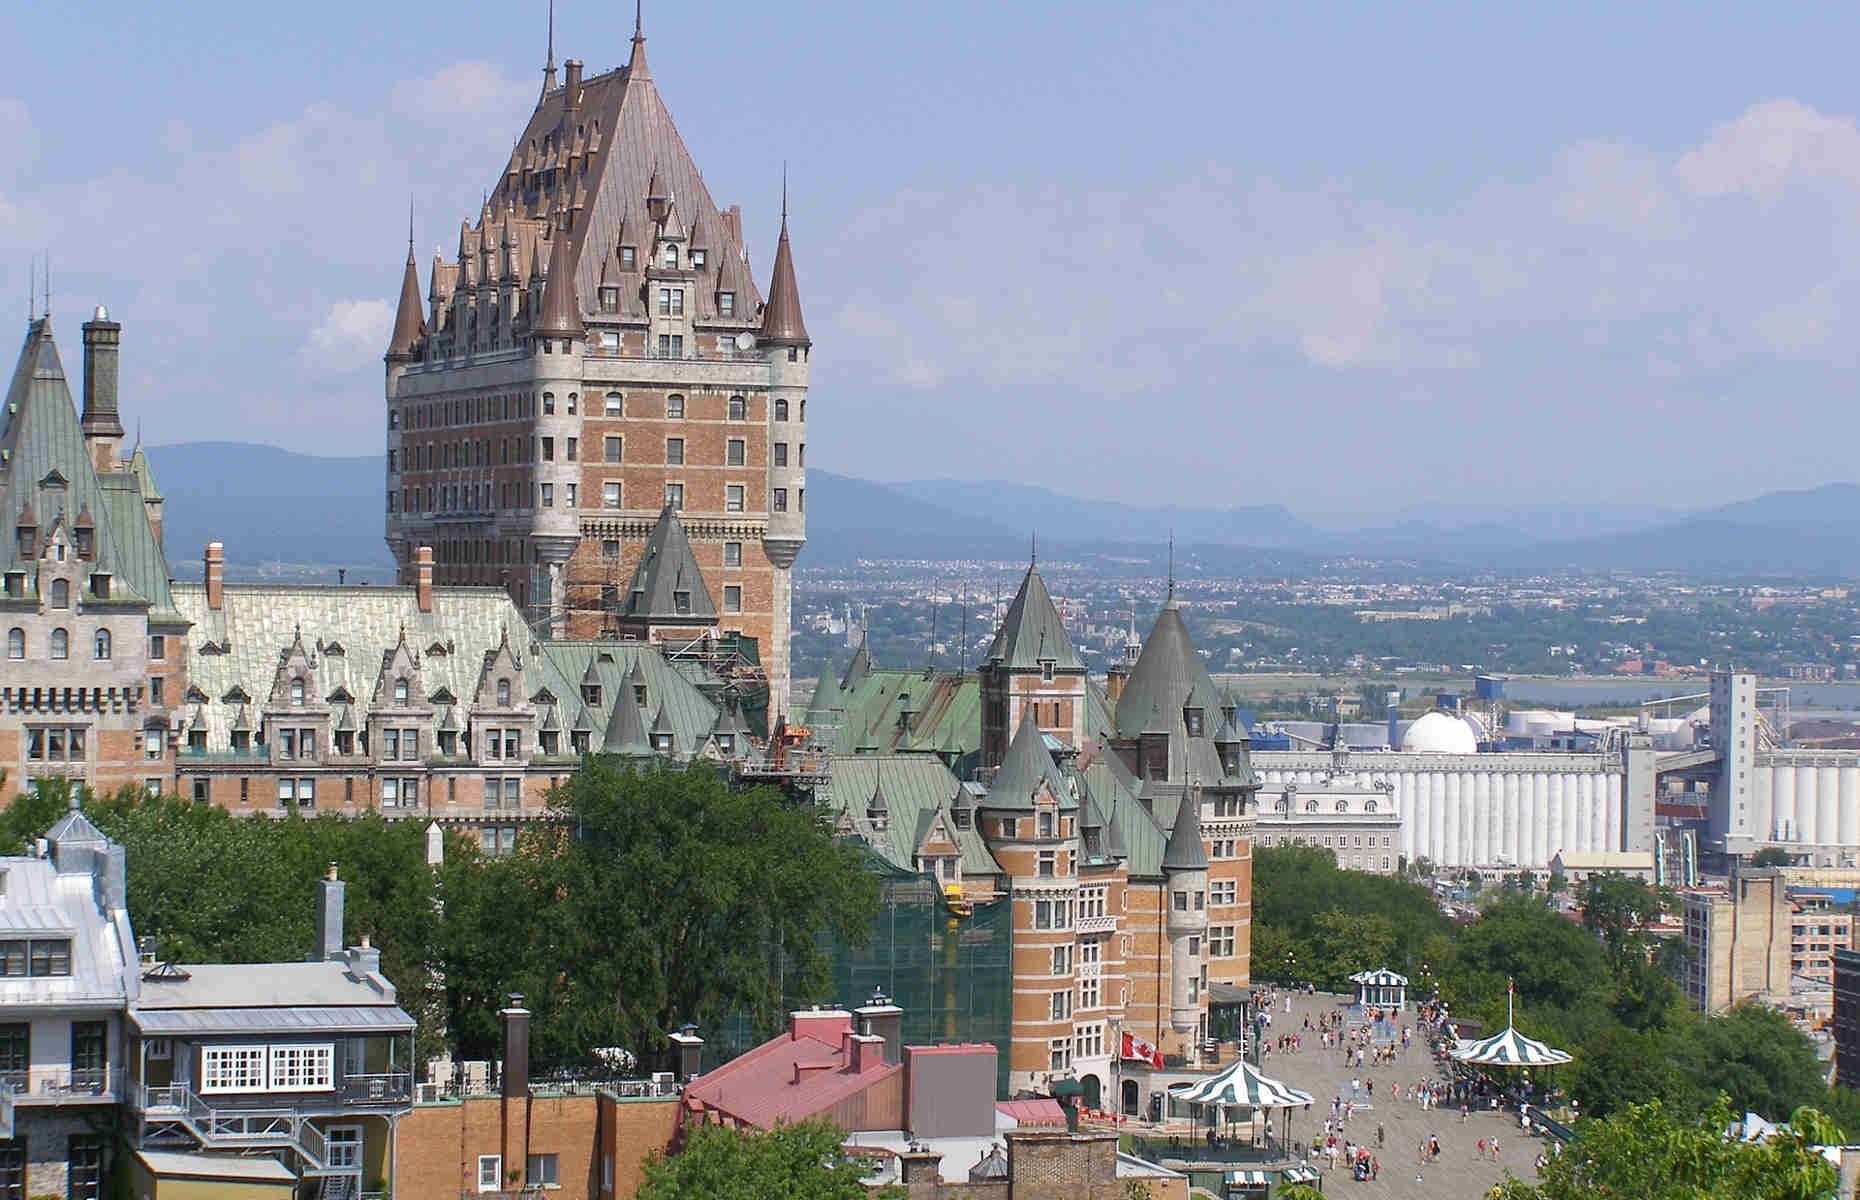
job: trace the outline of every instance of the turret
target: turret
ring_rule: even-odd
[[[1197,948],[1205,946],[1207,927],[1208,860],[1202,840],[1200,817],[1201,796],[1198,787],[1184,792],[1161,864],[1169,903],[1165,926],[1171,952],[1170,1026],[1180,1035],[1194,1034],[1201,1009],[1199,990],[1201,955],[1198,949],[1191,952],[1191,938]]]
[[[567,459],[567,438],[579,433],[578,403],[582,377],[582,352],[585,333],[575,279],[574,233],[558,207],[549,240],[549,267],[531,333],[531,363],[540,400],[535,421],[543,456],[537,464],[537,492],[530,540],[536,559],[547,572],[546,586],[549,626],[553,630],[565,620],[566,565],[579,539],[578,515],[568,491],[579,483],[578,464]],[[540,604],[544,598],[532,592],[531,604]]]
[[[771,465],[769,472],[768,521],[762,545],[773,568],[773,603],[780,612],[790,604],[790,569],[805,543],[805,484],[806,408],[811,344],[802,319],[787,226],[786,182],[784,177],[782,216],[776,258],[757,344],[770,367],[769,399],[772,443],[786,448],[785,465]],[[779,626],[767,657],[782,680],[787,678],[786,624]],[[787,695],[771,695],[771,711],[785,711]]]

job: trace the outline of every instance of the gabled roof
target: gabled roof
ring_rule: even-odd
[[[1050,659],[1058,670],[1083,670],[1084,666],[1070,641],[1061,618],[1036,567],[1030,565],[985,658],[1008,669],[1033,669]]]
[[[74,526],[78,514],[88,508],[95,522],[93,571],[114,575],[111,606],[148,602],[151,618],[176,621],[166,560],[148,520],[140,481],[154,485],[145,465],[101,474],[96,472],[48,319],[31,321],[0,414],[0,522],[9,536],[0,539],[0,571],[21,566],[20,545],[10,532],[24,514],[40,530]],[[54,485],[41,492],[42,482]]]
[[[1030,714],[1024,717],[989,788],[988,795],[982,806],[992,810],[1033,810],[1034,798],[1043,783],[1062,808],[1076,808],[1077,802],[1048,748],[1043,734]]]
[[[1209,730],[1221,715],[1222,700],[1184,623],[1173,596],[1163,606],[1117,703],[1115,717],[1119,734],[1130,738],[1145,732],[1168,732],[1184,707],[1201,707]]]
[[[625,619],[655,622],[715,623],[717,613],[683,526],[670,504],[663,508],[648,537],[623,603]],[[688,600],[681,608],[677,596],[686,595]]]
[[[914,858],[924,828],[937,810],[948,809],[963,785],[938,758],[928,755],[863,754],[833,756],[826,780],[816,792],[816,801],[841,828],[857,832],[876,854],[897,870],[915,872]],[[997,875],[1001,870],[973,822],[965,830],[950,822],[965,876]],[[874,830],[866,819],[867,805],[878,788],[881,771],[887,819],[883,830]]]

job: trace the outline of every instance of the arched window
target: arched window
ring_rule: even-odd
[[[93,646],[94,658],[100,660],[110,659],[112,655],[112,645],[110,632],[106,629],[99,628],[95,633]]]
[[[507,707],[511,701],[511,685],[509,679],[498,679],[496,689],[496,702],[501,707]]]
[[[787,421],[789,417],[789,401],[785,398],[777,398],[774,402],[774,419],[778,421]]]
[[[728,401],[728,419],[734,421],[746,420],[746,399],[741,396],[731,396]]]
[[[7,658],[13,660],[19,660],[25,657],[25,635],[22,628],[14,627],[9,630],[7,636]]]
[[[1365,802],[1364,811],[1368,813],[1374,813],[1378,811],[1378,802],[1372,799]]]
[[[667,397],[666,404],[666,418],[671,419],[682,419],[685,414],[685,404],[683,396],[674,394]]]
[[[663,257],[663,264],[666,268],[673,269],[678,268],[678,251],[675,244],[667,243],[664,248]]]
[[[63,609],[69,607],[69,585],[66,579],[54,579],[51,585],[51,607]]]
[[[1336,805],[1336,811],[1340,813],[1347,813],[1349,809],[1347,800],[1339,800]]]
[[[50,638],[51,658],[55,660],[63,660],[68,659],[68,632],[62,628],[56,628],[51,633]]]
[[[1305,810],[1309,813],[1315,813],[1319,811],[1319,805],[1317,800],[1313,799],[1307,801]]]
[[[305,683],[300,677],[292,680],[289,687],[290,701],[293,705],[300,706],[305,703]]]
[[[397,704],[404,704],[408,701],[409,691],[408,681],[404,678],[395,680],[394,691],[394,699]]]
[[[1289,813],[1291,805],[1289,796],[1281,796],[1277,802],[1276,806],[1278,811],[1282,812]]]

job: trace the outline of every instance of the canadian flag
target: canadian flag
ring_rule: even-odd
[[[1121,1059],[1129,1061],[1141,1061],[1158,1068],[1163,1067],[1163,1059],[1159,1050],[1152,1044],[1130,1033],[1122,1033]]]

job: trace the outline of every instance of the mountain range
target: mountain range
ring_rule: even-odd
[[[826,566],[860,559],[993,560],[1022,558],[1036,535],[1045,550],[1151,570],[1171,538],[1205,570],[1228,573],[1285,572],[1343,556],[1444,568],[1672,570],[1701,575],[1850,576],[1860,572],[1860,484],[1836,483],[1799,491],[1781,491],[1693,512],[1605,505],[1443,509],[1350,528],[1308,520],[1277,504],[1217,508],[1133,504],[1068,496],[1049,489],[1014,482],[941,480],[877,483],[815,469],[810,472],[807,562]],[[228,563],[249,568],[279,562],[346,568],[381,579],[393,569],[381,538],[382,456],[319,457],[253,444],[204,442],[148,448],[147,453],[165,497],[165,536],[175,568],[184,574],[208,539],[225,541]]]

